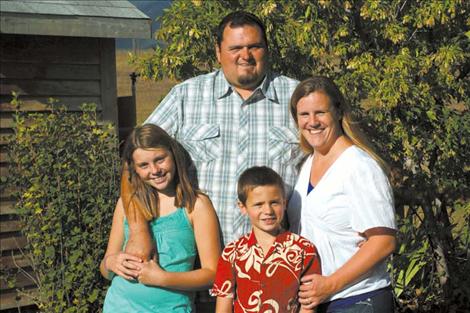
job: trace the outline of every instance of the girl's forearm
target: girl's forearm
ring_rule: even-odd
[[[112,278],[112,271],[109,270],[106,266],[106,260],[109,255],[105,255],[102,260],[99,267],[101,275],[105,278],[109,280]]]
[[[215,276],[215,270],[207,269],[198,269],[193,271],[185,272],[164,272],[161,281],[155,284],[159,286],[171,289],[184,290],[201,290],[208,289],[212,286]]]

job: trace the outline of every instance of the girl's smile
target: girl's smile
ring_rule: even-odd
[[[173,156],[170,151],[164,148],[144,149],[139,148],[134,151],[132,158],[133,157],[136,172],[143,181],[156,189],[160,192],[165,193],[174,189],[174,180],[176,171]]]

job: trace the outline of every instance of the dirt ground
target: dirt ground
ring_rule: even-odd
[[[141,124],[149,115],[160,101],[177,82],[167,79],[157,82],[150,80],[145,80],[139,77],[138,76],[136,84],[136,114],[137,124]],[[132,93],[131,88],[131,80],[129,75],[136,70],[132,66],[128,64],[128,51],[124,50],[116,50],[116,57],[117,83],[117,89],[118,97],[127,96],[131,96]]]

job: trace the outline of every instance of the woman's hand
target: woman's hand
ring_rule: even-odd
[[[156,261],[155,259],[150,260],[150,261],[142,263],[137,278],[139,282],[145,285],[148,285],[165,287],[166,283],[167,276],[167,272],[162,269]]]
[[[299,295],[299,302],[304,309],[311,309],[317,306],[321,303],[327,298],[335,292],[334,284],[329,277],[316,274],[307,275],[302,277],[298,295]]]
[[[128,280],[133,280],[138,276],[140,267],[136,265],[142,262],[141,258],[122,252],[119,252],[115,254],[107,255],[104,260],[104,266],[106,270],[111,271],[120,276]]]
[[[322,276],[317,274],[307,275],[301,279],[301,283],[299,294],[299,302],[307,308],[312,308],[323,302],[325,299],[341,290],[348,285],[353,283],[370,270],[394,251],[396,243],[395,234],[395,230],[382,227],[378,227],[367,230],[364,233],[366,240],[360,242],[358,251],[341,267],[335,272],[328,276]]]

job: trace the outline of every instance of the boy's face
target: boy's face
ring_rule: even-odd
[[[284,214],[286,202],[283,192],[278,186],[272,185],[268,185],[266,186],[258,186],[248,192],[247,199],[245,204],[239,202],[239,206],[243,214],[247,214],[255,232],[264,232],[276,236],[281,228],[281,224]]]

